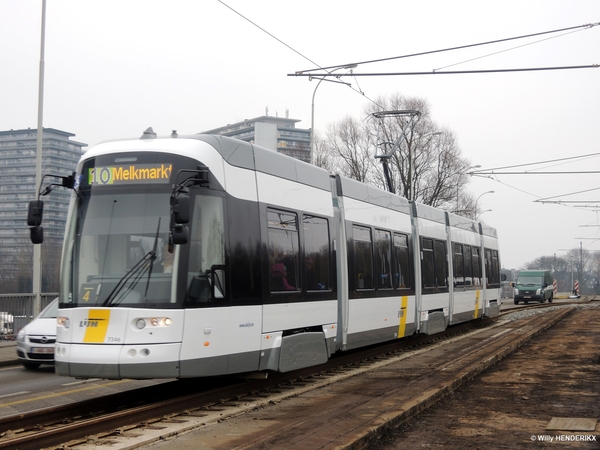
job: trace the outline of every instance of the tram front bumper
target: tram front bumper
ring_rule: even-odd
[[[56,343],[55,366],[57,375],[80,378],[133,379],[178,378],[180,373],[180,364],[179,359],[181,343],[176,343],[145,345],[117,345],[95,344],[72,344]]]

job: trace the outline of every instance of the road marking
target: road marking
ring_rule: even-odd
[[[130,382],[133,380],[120,380],[100,385],[88,386],[83,388],[71,390],[69,391],[59,392],[43,396],[32,398],[22,400],[9,403],[3,403],[0,407],[5,407],[12,406],[25,403],[57,397],[85,391],[100,388],[111,386],[124,383]]]
[[[93,378],[91,379],[81,380],[69,383],[65,383],[61,385],[66,386],[70,386],[82,384],[86,384],[87,383],[102,380],[97,378]]]
[[[14,396],[25,394],[27,394],[31,392],[29,391],[20,391],[22,392],[18,392],[10,394],[0,395],[0,398],[5,398],[9,397]]]

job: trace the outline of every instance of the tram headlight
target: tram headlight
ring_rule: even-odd
[[[141,330],[147,326],[158,327],[169,327],[172,323],[172,319],[168,317],[154,317],[152,318],[139,318],[135,323],[136,327]]]
[[[57,325],[66,329],[68,329],[70,326],[70,319],[67,317],[62,316],[58,316],[57,319]]]

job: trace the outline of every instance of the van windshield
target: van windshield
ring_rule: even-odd
[[[524,277],[519,277],[517,281],[517,284],[522,285],[542,285],[543,283],[543,277],[539,276],[526,276]]]

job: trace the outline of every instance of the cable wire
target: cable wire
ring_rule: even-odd
[[[332,74],[332,70],[328,70],[328,68],[324,68],[305,55],[298,51],[257,24],[221,0],[218,0],[220,3],[268,35],[304,59],[317,66],[321,70],[325,70],[327,76],[334,76],[338,78],[342,75],[336,74]],[[364,97],[372,103],[378,106],[377,102],[370,98],[366,96],[364,92],[359,88],[358,90],[352,87],[352,85],[347,83],[342,83],[347,85],[350,89],[356,92]],[[313,78],[318,79],[317,75],[310,77]],[[327,80],[323,78],[324,81],[330,81],[332,80]],[[358,81],[355,79],[358,86]]]
[[[359,73],[353,73],[352,76],[359,77],[386,76],[404,76],[427,75],[445,75],[468,74],[499,73],[521,72],[538,71],[566,70],[579,69],[593,69],[600,67],[600,64],[587,64],[589,65],[565,66],[533,67],[529,68],[497,69],[472,70],[452,71],[437,71],[399,72],[381,72]],[[301,73],[297,72],[292,74],[288,74],[288,76],[310,76],[314,77],[319,76],[330,76],[330,73]],[[343,77],[348,75],[339,75]]]
[[[325,67],[318,66],[317,68],[298,71],[294,74],[299,75],[317,70],[328,70],[353,64],[362,65],[393,60],[426,55],[457,50],[462,49],[492,44],[514,40],[538,36],[548,34],[555,33],[583,28],[592,28],[600,24],[599,22],[570,27],[549,31],[541,32],[514,37],[501,39],[466,45],[447,48],[404,55],[400,56],[369,60]]]
[[[576,30],[572,30],[562,34],[535,41],[525,44],[513,47],[495,52],[485,55],[448,65],[438,68],[433,71],[439,71],[451,67],[481,59],[507,52],[521,48],[529,46],[542,42],[558,38],[570,34],[583,31],[581,28]]]
[[[475,175],[482,174],[494,171],[514,168],[527,166],[541,164],[545,164],[576,159],[592,157],[600,155],[600,151],[596,153],[588,154],[576,156],[562,158],[550,160],[514,165],[497,167],[489,169],[481,170],[476,170],[468,173]]]

